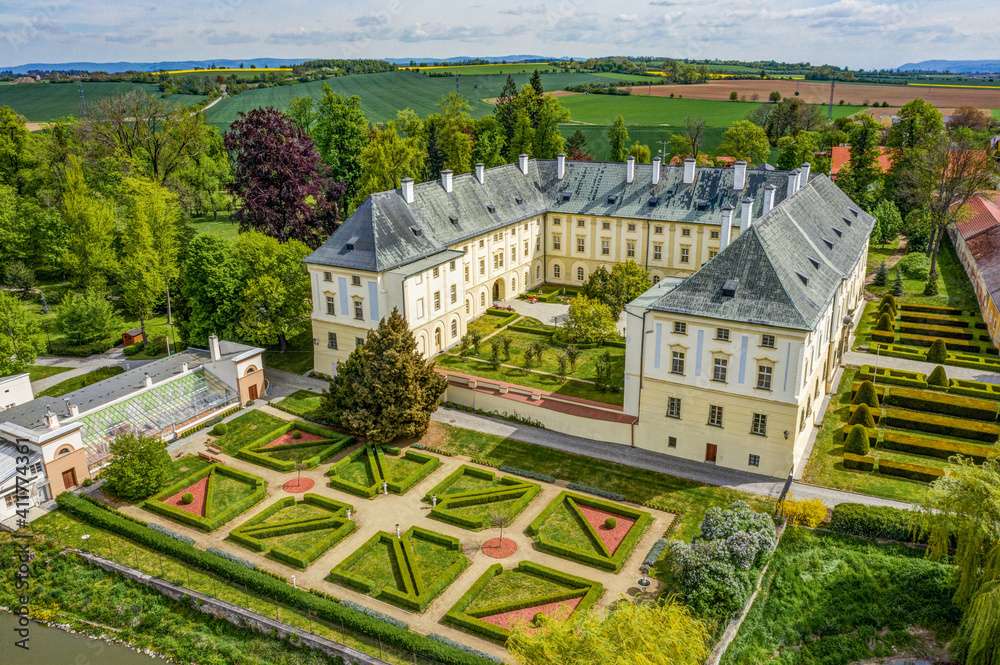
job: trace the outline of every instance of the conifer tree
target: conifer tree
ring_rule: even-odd
[[[873,285],[878,286],[885,286],[888,281],[888,271],[884,261],[879,264],[879,265],[873,280]]]

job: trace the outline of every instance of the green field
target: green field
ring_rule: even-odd
[[[473,75],[487,75],[530,74],[537,70],[541,73],[560,73],[560,69],[550,63],[542,62],[529,62],[525,63],[499,63],[433,66],[424,67],[418,69],[421,73],[430,74],[447,74],[468,76]]]
[[[202,233],[227,242],[235,240],[239,233],[239,224],[228,214],[221,214],[216,218],[208,217],[196,218],[192,220],[194,230],[198,233]]]
[[[567,139],[578,130],[584,135],[587,141],[586,150],[595,160],[610,161],[610,146],[608,138],[609,125],[587,125],[561,124],[560,131]],[[672,133],[679,133],[683,131],[683,126],[662,125],[662,126],[628,126],[630,143],[637,141],[650,147],[654,155],[663,151],[662,142],[667,141]],[[703,136],[703,151],[710,154],[716,152],[722,140],[724,127],[706,127]]]
[[[992,114],[994,119],[999,120],[1000,120],[1000,109],[992,109]]]
[[[144,90],[150,94],[160,96],[157,85],[126,82],[90,82],[88,83],[49,83],[21,84],[0,87],[0,105],[9,106],[30,121],[52,121],[63,117],[80,114],[81,99],[79,94],[82,87],[85,104],[91,104],[105,98],[121,95],[134,90]],[[164,97],[174,103],[180,105],[189,105],[204,101],[204,96],[178,94]]]

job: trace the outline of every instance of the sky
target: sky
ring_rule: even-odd
[[[926,59],[1000,59],[995,27],[1000,23],[1000,3],[993,0],[731,0],[635,0],[626,3],[591,0],[513,0],[377,0],[370,2],[334,0],[216,0],[207,3],[190,0],[133,0],[0,0],[0,67],[33,62],[95,61],[99,62],[262,57],[434,57],[533,54],[548,56],[650,55],[683,58],[766,59],[867,68],[883,68]]]

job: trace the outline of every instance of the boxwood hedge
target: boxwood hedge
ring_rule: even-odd
[[[872,506],[855,503],[842,503],[834,507],[829,528],[835,532],[844,535],[857,536],[870,539],[881,539],[905,542],[926,542],[927,536],[916,527],[914,511],[885,506]]]

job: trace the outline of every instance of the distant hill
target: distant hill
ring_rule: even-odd
[[[1000,60],[928,60],[914,63],[908,63],[898,67],[898,71],[923,71],[946,72],[962,74],[985,73],[1000,73]]]
[[[553,61],[562,60],[567,58],[556,58],[538,55],[506,55],[504,56],[458,56],[447,58],[428,58],[424,57],[402,58],[385,58],[388,62],[398,65],[407,65],[411,63],[426,64],[454,65],[461,64],[471,61],[482,61],[491,63],[506,62],[512,63],[529,61]]]
[[[104,63],[90,62],[42,63],[30,63],[9,67],[0,65],[0,71],[11,71],[16,74],[23,74],[33,71],[79,71],[117,73],[130,71],[151,72],[163,70],[201,68],[213,66],[220,67],[239,67],[242,63],[243,67],[290,66],[296,65],[311,59],[307,58],[288,59],[284,58],[251,58],[246,59],[182,60],[178,61],[134,62],[125,61]]]

